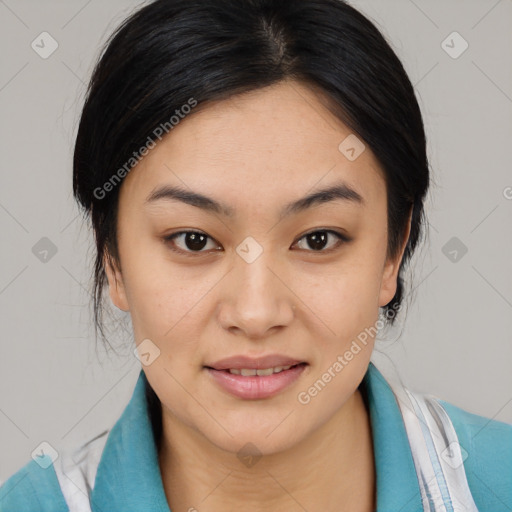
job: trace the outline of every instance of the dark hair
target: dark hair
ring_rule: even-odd
[[[120,183],[126,172],[126,163],[148,142],[158,126],[169,125],[169,119],[192,99],[200,105],[271,85],[286,79],[300,81],[315,90],[326,106],[370,147],[383,169],[387,188],[388,210],[388,256],[397,255],[412,210],[411,231],[400,268],[396,294],[384,310],[389,324],[393,322],[403,297],[403,271],[419,240],[425,222],[423,204],[429,183],[429,170],[423,121],[413,87],[399,59],[374,24],[343,0],[157,0],[139,9],[124,21],[107,42],[92,75],[79,125],[73,161],[73,190],[85,216],[90,215],[96,243],[96,258],[94,272],[94,321],[104,340],[102,294],[106,280],[104,258],[120,267],[116,238],[117,210],[120,185],[105,187],[114,177]]]

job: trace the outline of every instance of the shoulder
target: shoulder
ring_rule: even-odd
[[[56,473],[52,463],[45,468],[41,466],[32,459],[6,480],[0,487],[0,512],[31,512],[35,511],[46,512],[68,512],[68,507],[61,491]]]
[[[512,510],[512,425],[486,417],[471,413],[446,401],[437,399],[446,411],[456,431],[464,461],[464,467],[469,485],[476,503],[481,510]]]

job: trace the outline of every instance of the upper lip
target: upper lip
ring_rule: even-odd
[[[237,369],[263,369],[281,366],[291,366],[302,363],[303,361],[285,355],[275,354],[271,354],[261,357],[253,358],[243,355],[237,355],[219,360],[206,366],[216,370]]]

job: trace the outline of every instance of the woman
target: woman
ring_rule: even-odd
[[[403,296],[402,274],[421,237],[424,221],[423,204],[430,180],[422,118],[412,86],[398,58],[374,25],[341,0],[158,0],[137,11],[113,34],[93,74],[78,130],[74,158],[74,194],[91,219],[96,242],[95,303],[97,326],[102,333],[102,296],[107,283],[112,304],[130,314],[142,369],[131,399],[117,424],[74,451],[42,464],[32,461],[10,478],[0,490],[0,510],[143,511],[332,511],[509,510],[512,506],[512,426],[468,413],[444,401],[410,392],[387,382],[370,360],[377,331],[399,315]]]

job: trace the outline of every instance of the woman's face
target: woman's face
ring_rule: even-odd
[[[379,307],[388,304],[395,292],[399,258],[387,260],[387,208],[385,183],[377,161],[367,146],[362,152],[350,130],[327,110],[311,90],[295,82],[288,82],[196,109],[183,120],[134,167],[121,185],[117,237],[122,271],[108,269],[110,295],[115,305],[131,313],[136,343],[141,344],[143,368],[163,407],[164,426],[177,425],[232,453],[251,443],[263,454],[285,450],[332,423],[350,401],[365,372],[371,356]],[[224,369],[283,367],[285,362],[302,364],[272,375],[235,375]],[[336,186],[338,190],[304,201],[305,196]],[[182,189],[182,199],[165,192],[165,187]],[[248,361],[219,362],[233,356],[246,356]],[[266,361],[254,361],[262,356],[277,356]],[[191,199],[193,193],[210,199]]]

